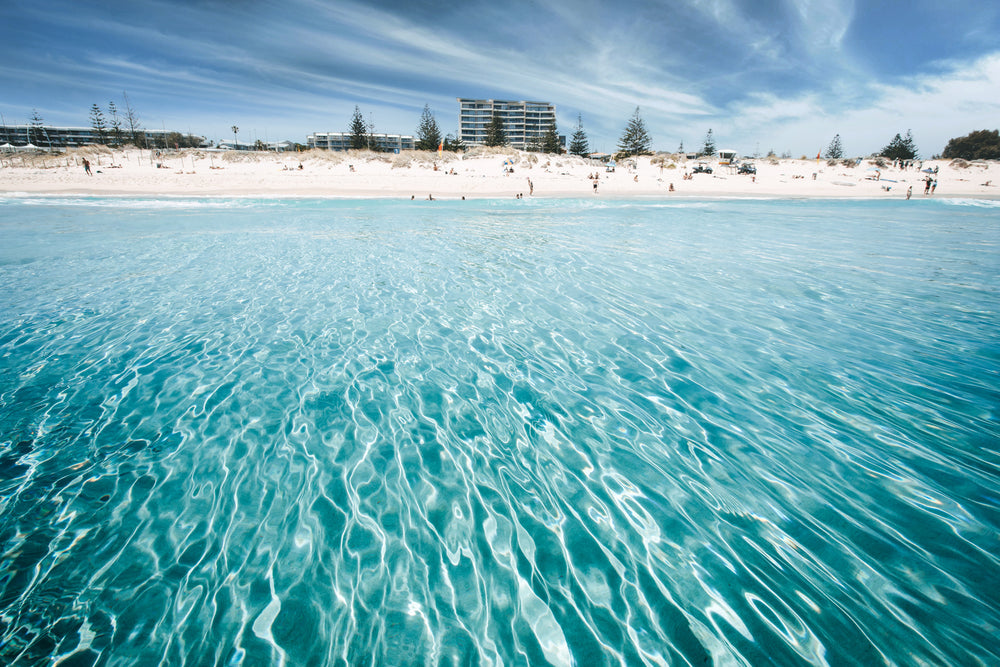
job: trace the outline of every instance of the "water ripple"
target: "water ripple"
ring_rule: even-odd
[[[13,198],[0,203],[9,214],[0,228],[0,443],[0,656],[5,664],[451,664],[989,664],[998,662],[1000,479],[997,319],[1000,293],[994,210],[972,201],[904,208],[889,202],[621,202],[458,202],[433,209],[388,202]]]

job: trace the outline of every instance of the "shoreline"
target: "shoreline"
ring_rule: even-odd
[[[57,191],[6,191],[0,186],[0,199],[22,199],[41,198],[45,199],[90,198],[120,199],[125,200],[138,198],[227,200],[309,200],[352,201],[365,200],[429,202],[427,198],[416,198],[412,200],[407,196],[392,194],[375,195],[346,193],[331,194],[309,193],[201,193],[151,192]],[[523,200],[536,202],[555,201],[653,202],[686,201],[841,201],[906,200],[900,197],[842,196],[799,194],[792,195],[776,194],[741,195],[688,193],[682,194],[616,194],[599,197],[589,197],[578,194],[554,194],[527,196]],[[957,194],[913,197],[911,201],[971,201],[1000,202],[1000,193],[994,194]],[[508,196],[479,195],[475,196],[435,195],[433,202],[482,201],[495,201],[512,199]]]
[[[643,157],[620,161],[612,172],[601,163],[574,156],[528,153],[507,149],[476,149],[464,155],[412,151],[401,154],[376,154],[365,151],[341,153],[314,150],[301,153],[218,153],[189,149],[159,153],[135,149],[82,148],[58,155],[0,155],[0,194],[8,196],[162,196],[175,197],[394,199],[415,200],[507,199],[521,196],[525,199],[843,199],[906,199],[906,190],[912,187],[912,199],[1000,199],[1000,162],[917,161],[924,168],[937,169],[937,174],[886,167],[877,172],[873,158],[854,166],[811,159],[756,160],[757,176],[735,174],[735,169],[712,160],[688,160],[666,156]],[[684,176],[700,162],[708,163],[716,173]],[[924,180],[929,176],[938,180],[935,194],[923,195]],[[86,174],[83,159],[89,160],[93,174]]]

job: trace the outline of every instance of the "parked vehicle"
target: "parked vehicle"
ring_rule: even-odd
[[[703,163],[699,163],[692,171],[692,173],[703,173],[712,174],[713,172],[712,168],[707,165],[708,164]]]
[[[755,165],[751,163],[744,163],[739,166],[737,173],[740,174],[750,174],[755,175],[757,172]]]

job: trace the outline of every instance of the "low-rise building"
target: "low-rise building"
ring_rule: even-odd
[[[106,129],[103,137],[93,127],[67,127],[20,125],[1,125],[0,130],[0,144],[10,144],[16,147],[32,146],[43,149],[58,149],[98,144],[111,145],[114,139],[112,132]],[[139,130],[138,132],[145,141],[145,147],[174,147],[169,143],[172,137],[190,137],[176,131],[156,130]],[[126,144],[135,143],[129,131],[124,128],[121,132],[121,143]],[[205,144],[205,139],[199,136],[189,135],[200,144]]]
[[[338,151],[345,151],[351,149],[353,134],[344,132],[317,132],[307,136],[307,145],[310,149],[314,148]],[[383,152],[399,152],[405,150],[414,150],[415,146],[414,136],[393,134],[374,134],[369,136],[375,143],[374,149]]]

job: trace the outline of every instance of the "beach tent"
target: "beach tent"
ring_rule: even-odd
[[[0,145],[0,151],[7,152],[13,152],[15,149],[15,147],[9,143],[5,143],[2,145]]]

